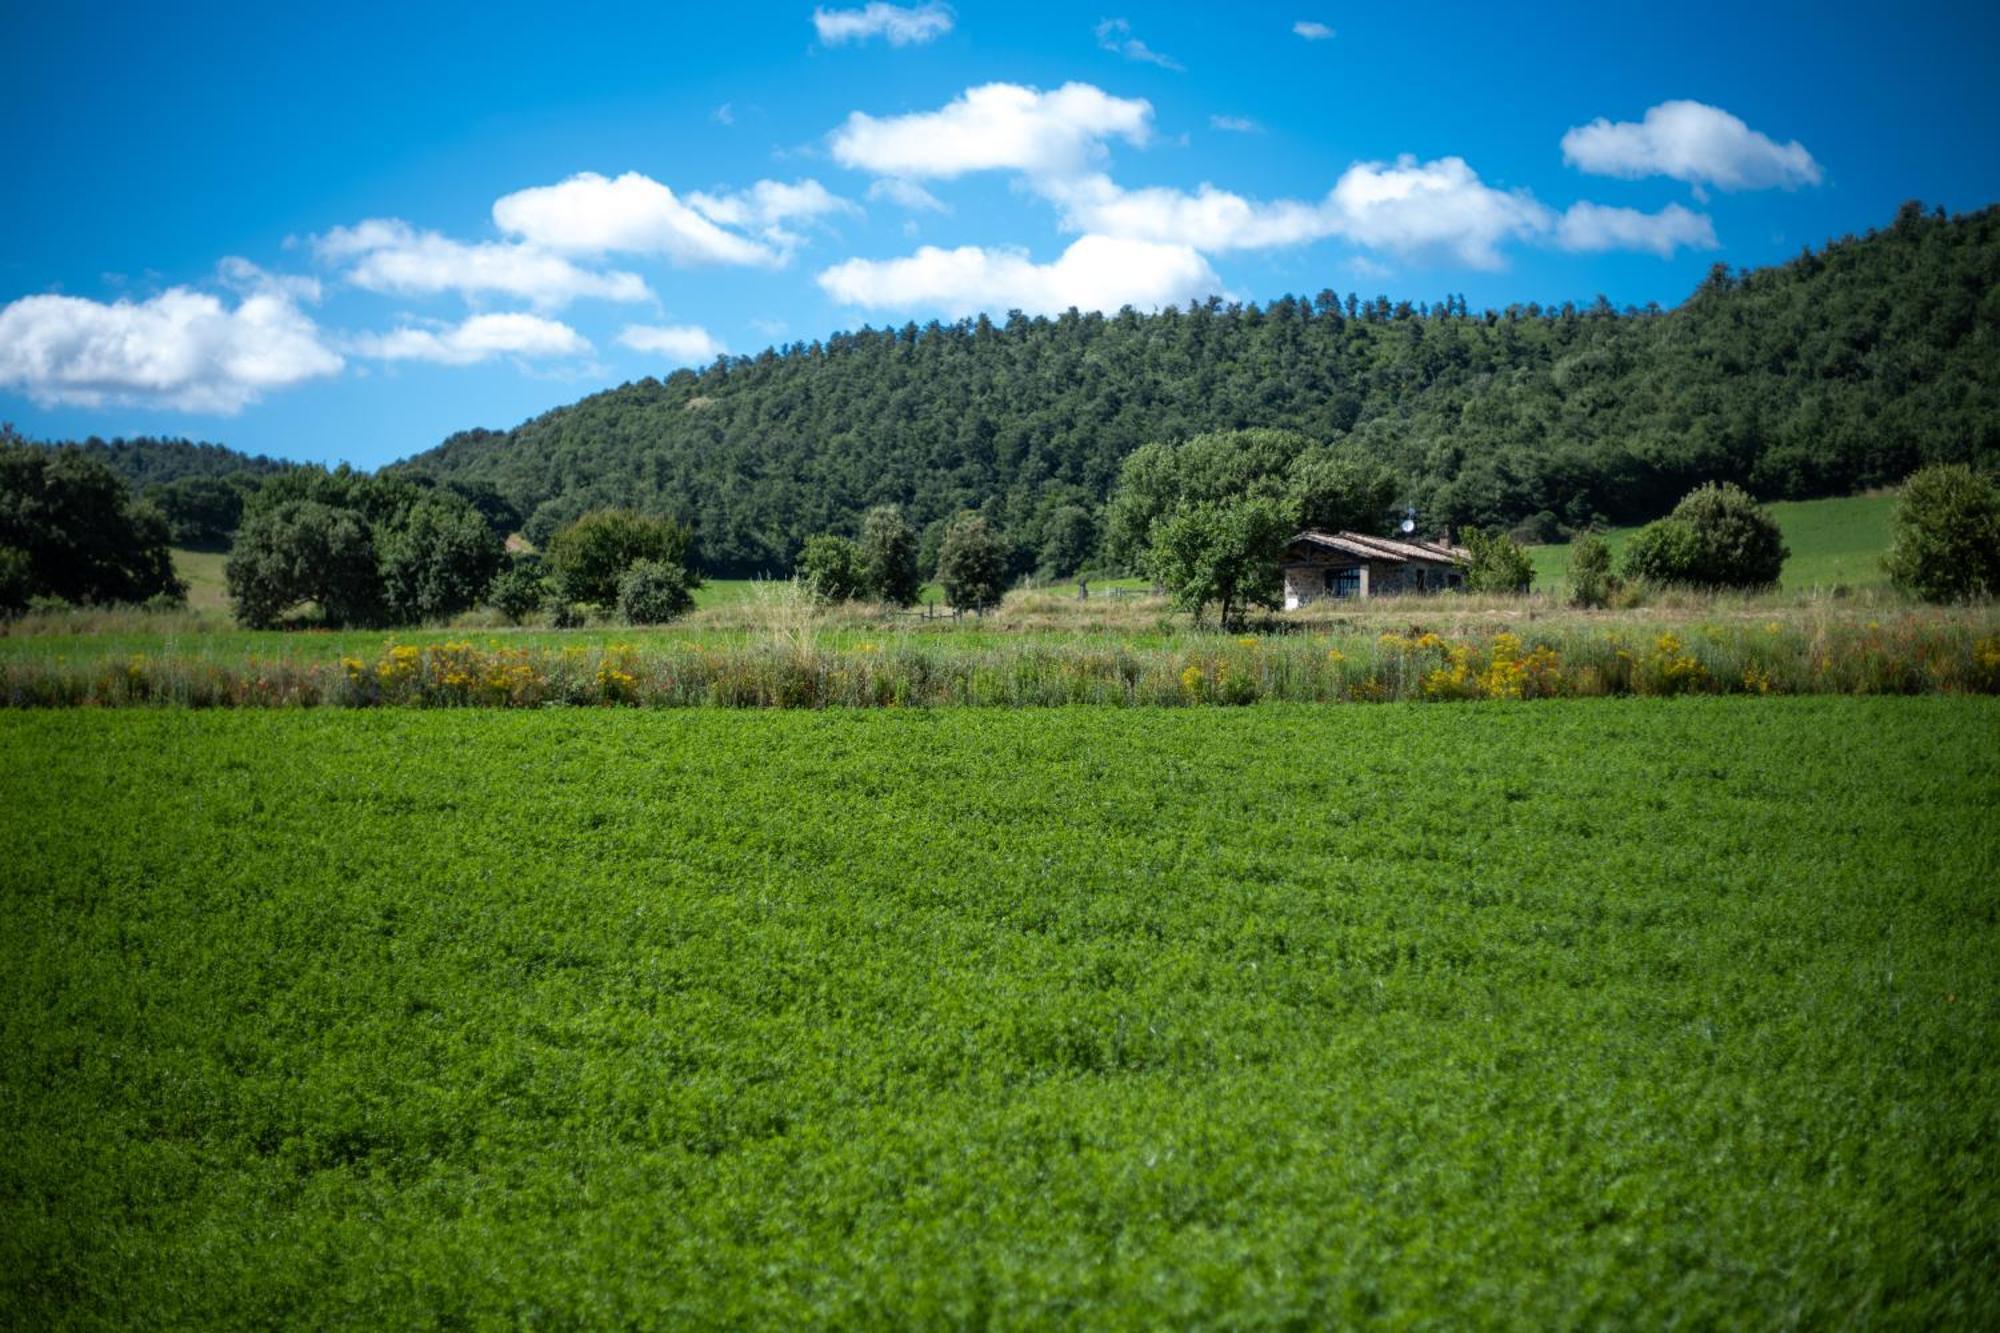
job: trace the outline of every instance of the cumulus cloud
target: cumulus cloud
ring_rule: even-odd
[[[937,2],[908,8],[879,2],[856,9],[834,10],[815,8],[811,18],[820,41],[828,46],[883,37],[893,46],[926,43],[950,31],[955,23],[950,6]]]
[[[510,243],[464,243],[430,231],[420,231],[398,219],[372,219],[350,227],[338,227],[313,240],[314,252],[325,262],[345,266],[346,278],[358,287],[378,292],[413,295],[455,292],[470,298],[492,293],[526,300],[543,309],[558,306],[583,297],[625,302],[647,300],[652,295],[641,277],[628,272],[587,270],[540,246]]]
[[[178,285],[146,300],[103,303],[70,296],[42,295],[21,298],[0,309],[0,385],[23,392],[38,403],[95,406],[110,403],[161,406],[189,411],[232,414],[268,391],[339,372],[344,360],[325,344],[316,325],[297,305],[315,287],[311,281],[269,276],[241,259],[224,262],[224,278],[244,293],[233,309],[211,294]]]
[[[871,185],[867,195],[870,200],[886,199],[912,211],[950,213],[950,207],[916,182],[894,178],[882,178]]]
[[[727,350],[723,344],[702,327],[693,325],[667,326],[629,325],[620,333],[618,341],[625,346],[641,352],[659,355],[676,365],[695,365],[710,362]]]
[[[1620,250],[1646,251],[1669,259],[1677,248],[1713,250],[1720,247],[1710,219],[1674,203],[1656,213],[1646,213],[1636,209],[1605,206],[1585,201],[1574,204],[1563,214],[1557,229],[1557,243],[1566,250],[1585,252]]]
[[[843,304],[871,308],[934,310],[953,316],[1018,309],[1032,313],[1057,313],[1068,308],[1114,311],[1128,304],[1143,309],[1201,299],[1221,291],[1222,284],[1204,258],[1190,247],[1103,236],[1083,236],[1052,263],[1038,265],[1018,249],[965,246],[950,250],[927,246],[908,257],[882,261],[854,259],[824,270],[817,279],[824,292]]]
[[[1525,191],[1505,192],[1486,185],[1463,159],[1453,156],[1422,163],[1407,153],[1392,163],[1357,163],[1340,176],[1327,201],[1340,220],[1340,234],[1364,246],[1405,256],[1442,255],[1474,268],[1497,268],[1502,262],[1499,248],[1504,242],[1535,237],[1552,227],[1551,212]]]
[[[1695,101],[1675,99],[1648,109],[1640,122],[1612,122],[1602,117],[1566,132],[1561,141],[1565,162],[1585,172],[1624,178],[1664,175],[1701,187],[1710,185],[1728,191],[1815,185],[1821,181],[1821,167],[1798,140],[1781,145],[1724,110]]]
[[[1292,33],[1308,41],[1318,41],[1331,39],[1336,36],[1335,30],[1322,22],[1310,20],[1301,20],[1294,23]]]
[[[1128,20],[1121,18],[1103,20],[1094,28],[1095,35],[1101,49],[1120,55],[1129,60],[1152,64],[1176,72],[1184,71],[1185,67],[1175,60],[1150,48],[1145,42],[1131,36],[1131,26]]]
[[[1255,121],[1245,117],[1222,115],[1210,115],[1211,128],[1222,131],[1240,133],[1259,133],[1262,127]]]
[[[470,365],[505,354],[528,358],[549,358],[585,355],[592,351],[591,344],[567,324],[526,313],[490,313],[471,316],[460,324],[433,328],[405,326],[383,334],[363,334],[352,340],[353,350],[360,355],[383,360],[415,360],[450,365]]]
[[[1150,138],[1153,108],[1147,100],[1116,98],[1089,84],[1070,83],[1050,92],[1016,84],[994,83],[970,89],[939,110],[879,119],[857,111],[830,137],[833,156],[842,165],[900,179],[947,178],[982,170],[1014,170],[1034,175],[1060,175],[1081,170],[1104,156],[1106,139],[1120,138],[1141,146]]]
[[[787,222],[810,221],[841,214],[858,215],[861,210],[851,201],[829,191],[816,180],[808,179],[790,183],[761,179],[745,190],[712,195],[699,192],[688,195],[688,204],[714,223],[741,228],[756,228],[761,238],[783,256],[803,243],[803,237],[785,227]]]
[[[1294,245],[1332,237],[1407,257],[1445,257],[1480,269],[1500,266],[1503,243],[1540,236],[1553,228],[1555,215],[1526,192],[1505,192],[1486,185],[1462,159],[1449,157],[1425,163],[1405,154],[1393,163],[1368,162],[1352,165],[1321,200],[1254,201],[1204,183],[1195,193],[1168,188],[1123,190],[1102,174],[1036,181],[1034,188],[1057,205],[1067,230],[1189,246],[1208,253]]]
[[[628,172],[614,179],[584,171],[552,186],[535,187],[508,194],[495,202],[491,211],[498,229],[537,247],[557,253],[599,255],[615,252],[661,255],[678,264],[770,265],[780,257],[769,247],[725,229],[690,200],[682,202],[669,187],[638,172]],[[777,183],[760,181],[759,188]]]

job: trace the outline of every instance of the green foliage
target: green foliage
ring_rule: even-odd
[[[224,570],[238,623],[254,629],[274,627],[289,612],[303,603],[316,603],[322,624],[333,626],[377,624],[386,618],[383,579],[370,526],[361,513],[312,500],[291,499],[250,507]]]
[[[1947,219],[1907,214],[1891,230],[1843,239],[1791,263],[1706,283],[1672,312],[1526,304],[1476,312],[1455,296],[1427,306],[1318,295],[1240,306],[1211,302],[1144,315],[1127,312],[860,330],[623,386],[501,432],[469,433],[409,462],[409,470],[489,481],[527,515],[533,542],[592,507],[629,503],[694,522],[711,573],[785,573],[811,533],[854,532],[868,507],[894,500],[919,531],[966,508],[981,509],[1005,546],[1040,558],[1053,508],[1079,503],[1116,539],[1103,507],[1126,459],[1143,445],[1256,424],[1347,445],[1397,479],[1392,503],[1415,502],[1428,523],[1505,528],[1546,510],[1567,527],[1652,520],[1702,480],[1733,480],[1765,498],[1837,495],[1895,483],[1925,461],[2000,462],[2000,390],[1988,330],[2000,325],[2000,209]],[[1124,534],[1143,543],[1151,517]]]
[[[1235,499],[1183,501],[1153,524],[1145,559],[1145,571],[1168,591],[1176,607],[1199,618],[1209,604],[1217,605],[1222,626],[1234,627],[1249,606],[1276,607],[1283,595],[1278,563],[1286,543],[1297,532],[1293,509],[1282,500],[1268,496]]]
[[[1039,560],[1039,569],[1046,578],[1069,578],[1085,570],[1092,562],[1096,549],[1096,524],[1089,509],[1077,504],[1064,504],[1053,512],[1047,525]]]
[[[617,604],[619,578],[636,562],[647,560],[687,567],[692,545],[692,533],[684,526],[670,520],[623,509],[602,509],[584,515],[552,535],[545,548],[559,598],[608,608]],[[697,587],[700,580],[691,578],[688,585]]]
[[[504,547],[480,514],[466,500],[440,494],[414,503],[378,538],[386,610],[393,621],[404,624],[449,617],[480,604],[505,559]]]
[[[838,535],[822,534],[809,538],[798,560],[796,576],[815,605],[826,606],[853,600],[862,593],[864,582],[859,555],[853,543]]]
[[[33,597],[33,562],[27,552],[17,547],[0,546],[0,619],[11,617],[27,609]]]
[[[222,476],[195,474],[148,487],[144,497],[167,519],[172,544],[177,547],[207,551],[226,549],[241,521],[246,493],[254,491],[258,479],[251,473]]]
[[[1465,585],[1468,591],[1505,594],[1524,593],[1530,588],[1534,575],[1533,562],[1523,547],[1506,534],[1490,533],[1476,527],[1465,529],[1463,540],[1469,559]]]
[[[27,596],[55,598],[75,604],[141,603],[160,595],[176,601],[186,593],[173,571],[167,520],[154,507],[132,501],[127,486],[106,464],[75,448],[51,449],[19,443],[9,434],[0,434],[0,547],[22,552],[28,563]]]
[[[510,624],[520,624],[541,609],[548,595],[546,574],[541,556],[529,554],[512,556],[507,565],[493,581],[488,591],[487,600]]]
[[[896,505],[877,505],[864,516],[859,552],[860,580],[864,596],[895,607],[910,607],[919,600],[923,581],[918,571],[919,537]]]
[[[1884,564],[1896,585],[1929,602],[1969,601],[2000,594],[2000,495],[1991,479],[1961,464],[1923,468],[1906,480],[1891,519],[1892,545]]]
[[[628,566],[619,577],[617,588],[617,607],[627,623],[634,625],[654,625],[667,623],[693,609],[694,601],[687,571],[678,562],[655,559],[641,559]]]
[[[297,468],[299,464],[262,455],[250,455],[220,444],[153,437],[120,438],[107,441],[94,436],[79,442],[56,443],[26,442],[16,435],[11,438],[44,449],[73,449],[110,469],[139,494],[195,476],[226,480],[247,493],[266,477]]]
[[[1991,700],[1823,698],[1551,703],[1530,708],[691,713],[581,710],[198,713],[149,709],[1,715],[0,1000],[0,1307],[18,1327],[1077,1327],[1978,1328],[2000,1307],[2000,1185],[1988,1164],[1999,1086]]]
[[[446,482],[444,488],[469,503],[498,541],[504,544],[506,538],[521,530],[523,517],[490,482],[455,478]]]
[[[1648,525],[1632,538],[1625,551],[1625,576],[1660,585],[1681,585],[1708,589],[1773,587],[1778,583],[1788,552],[1777,522],[1743,490],[1729,483],[1707,484],[1688,493],[1667,518]]]
[[[955,609],[983,612],[1000,603],[1007,584],[1005,551],[982,515],[966,511],[954,519],[943,534],[939,550],[937,577],[943,586],[947,601]]]
[[[1609,545],[1602,536],[1592,530],[1576,535],[1571,544],[1569,564],[1570,601],[1574,605],[1587,608],[1604,608],[1617,591],[1620,582],[1613,573],[1612,553]]]

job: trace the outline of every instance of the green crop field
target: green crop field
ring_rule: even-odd
[[[1564,700],[1437,707],[770,713],[73,710],[0,714],[0,1325],[1050,1326],[1993,1327],[2000,1314],[2000,704],[1984,698]]]
[[[1777,502],[1767,506],[1783,532],[1789,551],[1781,585],[1790,592],[1844,585],[1850,588],[1885,586],[1889,580],[1880,563],[1890,546],[1889,521],[1895,502],[1894,495],[1882,494],[1822,500]],[[1530,547],[1537,587],[1551,587],[1566,580],[1570,547],[1566,545]],[[1624,545],[1636,528],[1619,528],[1604,534],[1617,557],[1622,555]]]

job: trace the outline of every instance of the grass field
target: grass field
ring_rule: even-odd
[[[1890,544],[1889,521],[1896,499],[1891,493],[1834,499],[1772,503],[1768,508],[1780,526],[1790,551],[1781,582],[1788,591],[1835,587],[1866,588],[1887,586],[1889,580],[1880,563]],[[1553,587],[1566,581],[1570,547],[1566,544],[1530,548],[1538,587]],[[1609,530],[1605,535],[1617,558],[1636,527]]]
[[[1436,708],[877,713],[53,712],[0,717],[0,1325],[743,1326],[1389,1326],[1990,1327],[2000,1320],[2000,829],[2000,706],[1988,699],[1609,700]]]

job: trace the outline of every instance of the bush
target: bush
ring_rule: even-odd
[[[938,577],[943,584],[947,600],[954,609],[968,609],[982,612],[1000,603],[1006,584],[1006,553],[983,516],[967,510],[953,520],[943,536],[938,559]]]
[[[825,606],[852,600],[861,592],[862,582],[859,555],[853,543],[838,535],[822,534],[808,539],[796,565],[796,577],[815,605]]]
[[[1609,545],[1601,536],[1593,532],[1578,534],[1572,543],[1569,566],[1570,600],[1574,606],[1589,608],[1604,608],[1618,591],[1619,581],[1612,571],[1612,557]]]
[[[1897,586],[1929,602],[1965,601],[2000,595],[2000,497],[1992,481],[1964,465],[1938,465],[1919,470],[1905,482],[1891,520],[1891,550],[1883,563]]]
[[[684,572],[692,544],[692,531],[677,523],[628,510],[606,509],[587,514],[555,532],[548,542],[547,555],[558,595],[566,600],[606,607],[618,606],[621,579],[627,570],[643,560],[681,567],[685,588],[699,587],[699,579]]]
[[[895,506],[883,505],[870,509],[864,519],[859,555],[860,577],[864,595],[899,608],[914,605],[920,597],[922,581],[918,571],[919,538]]]
[[[0,546],[0,619],[12,617],[26,610],[32,597],[32,565],[27,553],[16,547]]]
[[[1559,518],[1551,511],[1544,509],[1516,526],[1508,535],[1515,541],[1523,545],[1549,545],[1562,541],[1563,531]]]
[[[521,624],[543,606],[547,594],[545,573],[540,557],[533,555],[516,556],[494,580],[487,594],[487,602],[511,624]]]
[[[679,564],[663,560],[640,560],[628,567],[618,580],[617,606],[626,621],[633,625],[650,625],[666,623],[693,609],[694,603],[687,573]]]
[[[1770,587],[1778,583],[1788,551],[1775,520],[1745,492],[1732,484],[1704,484],[1684,497],[1667,518],[1648,525],[1635,535],[1625,554],[1624,572],[1629,577],[1664,585],[1676,584],[1709,589]]]
[[[1477,527],[1465,529],[1464,540],[1469,556],[1466,584],[1468,591],[1495,593],[1525,593],[1531,586],[1534,574],[1532,561],[1518,543],[1504,534],[1488,534]]]
[[[584,627],[587,623],[587,617],[581,608],[572,603],[558,599],[549,604],[549,625],[555,629],[574,629]]]

